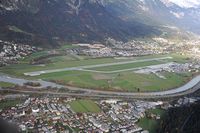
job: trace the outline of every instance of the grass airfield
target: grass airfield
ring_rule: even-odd
[[[116,91],[126,91],[135,92],[139,91],[141,92],[158,91],[170,89],[177,87],[184,84],[190,77],[192,75],[189,73],[185,73],[181,74],[165,72],[161,73],[166,77],[166,79],[162,79],[158,77],[154,74],[142,74],[134,73],[134,71],[142,67],[146,67],[148,66],[162,64],[170,62],[174,62],[183,63],[188,61],[188,57],[175,54],[163,55],[154,55],[138,57],[112,58],[93,58],[85,56],[77,56],[73,55],[57,56],[48,58],[48,63],[44,64],[36,65],[32,65],[29,63],[32,59],[42,57],[40,56],[48,55],[47,51],[35,53],[26,58],[21,60],[19,64],[12,65],[0,68],[0,72],[15,76],[24,78],[29,79],[41,79],[55,82],[66,85],[85,88]],[[28,73],[30,72],[52,70],[68,68],[72,68],[74,67],[79,69],[70,70],[46,73],[34,76],[25,76],[24,73]],[[88,68],[81,69],[79,68],[83,66],[91,66]],[[149,59],[156,59],[154,60],[147,60]],[[171,58],[165,58],[167,57],[173,57]],[[108,63],[110,65],[104,65]]]

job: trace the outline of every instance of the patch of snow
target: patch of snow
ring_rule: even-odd
[[[174,15],[176,18],[180,19],[184,17],[185,16],[184,12],[176,12],[170,11],[170,13]]]
[[[173,3],[183,8],[198,8],[200,5],[200,0],[168,0],[168,1]]]
[[[140,7],[143,11],[147,12],[145,11],[149,11],[149,8],[145,6],[141,5],[139,5],[139,9]]]
[[[146,4],[145,0],[138,0],[141,4],[145,5]]]
[[[70,1],[66,1],[66,5],[67,3],[74,11],[75,9],[76,15],[79,15],[80,8],[83,2],[81,1],[83,0],[68,0]]]

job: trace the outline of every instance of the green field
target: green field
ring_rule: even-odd
[[[133,92],[138,91],[138,87],[139,88],[141,92],[148,91],[158,91],[170,89],[177,87],[185,83],[189,77],[191,75],[183,74],[168,73],[166,72],[161,75],[163,75],[168,79],[162,79],[153,74],[137,74],[133,72],[125,72],[117,74],[102,74],[86,72],[78,71],[67,71],[65,72],[61,72],[46,74],[35,77],[33,78],[40,79],[57,81],[59,82],[66,85],[76,86],[86,88],[97,89],[106,90],[127,91],[131,91]]]
[[[147,110],[149,111],[147,112],[157,115],[164,116],[165,112],[165,110],[158,108],[154,109]]]
[[[93,58],[85,56],[70,55],[49,57],[49,63],[41,65],[32,65],[28,63],[33,59],[48,55],[49,52],[44,51],[42,52],[35,53],[26,58],[21,60],[19,64],[12,65],[0,68],[0,72],[28,79],[40,79],[57,82],[66,85],[79,87],[93,89],[109,90],[122,91],[127,91],[134,92],[138,91],[138,90],[142,92],[147,91],[158,91],[170,89],[177,87],[185,83],[189,78],[192,74],[180,74],[164,72],[161,74],[166,77],[166,79],[162,79],[158,77],[154,74],[137,74],[130,70],[129,71],[117,72],[113,73],[111,71],[123,70],[146,66],[153,65],[161,64],[174,61],[176,62],[183,63],[188,61],[188,57],[175,54],[161,55],[154,55],[138,57],[126,58]],[[89,68],[86,70],[93,70],[100,71],[99,73],[95,72],[81,71],[77,70],[69,71],[64,71],[52,73],[44,74],[37,76],[32,77],[23,75],[24,73],[37,71],[58,69],[60,68],[85,66],[90,65],[97,65],[102,64],[123,62],[132,61],[137,61],[145,59],[159,58],[164,57],[169,57],[173,57],[173,59],[168,59],[148,61],[133,63],[127,63],[118,65],[114,65],[103,67]],[[104,72],[110,72],[112,73],[102,73]]]
[[[115,65],[103,67],[96,67],[89,70],[104,71],[115,71],[119,70],[128,69],[140,67],[143,67],[153,65],[163,64],[163,61],[155,61],[157,60],[153,61],[140,62],[134,63],[130,63],[118,65]]]
[[[17,105],[18,104],[19,104],[23,101],[19,100],[8,100],[4,101],[0,101],[0,109],[4,109],[12,107]]]
[[[24,64],[28,63],[26,64],[30,63],[28,62],[32,60],[40,57],[49,55],[47,51],[43,51],[35,53],[34,53],[29,56],[24,58],[25,59],[20,60],[22,65],[24,62]]]
[[[138,125],[144,129],[149,131],[151,133],[156,133],[157,125],[158,127],[158,122],[157,121],[152,119],[147,119],[149,118],[145,117],[141,119],[140,120],[138,124]]]
[[[157,133],[156,129],[157,130],[158,129],[160,120],[155,120],[150,118],[144,117],[145,118],[141,118],[137,124],[144,129],[149,131],[151,133]],[[160,115],[162,120],[163,116],[164,118],[165,111],[161,109],[151,109],[153,110],[149,110],[148,113],[152,113],[156,115]]]
[[[29,33],[15,26],[8,26],[9,30],[16,32],[25,34],[30,35],[34,35],[31,33]]]
[[[136,59],[134,59],[139,61],[141,62],[129,63],[117,65],[113,65],[102,67],[97,67],[91,68],[88,70],[104,71],[115,71],[119,70],[128,69],[142,67],[154,65],[164,64],[165,63],[172,62],[183,63],[187,62],[187,58],[185,58],[181,56],[175,55],[174,54],[169,56],[174,57],[171,59],[164,59],[160,60],[146,61],[143,62],[140,60],[145,59],[150,59],[150,57],[155,58],[160,58],[155,56],[155,57],[150,56],[145,58],[143,57],[139,57]],[[161,55],[160,57],[162,57]]]
[[[71,106],[72,110],[78,113],[97,113],[101,111],[97,104],[94,102],[90,100],[75,100],[77,101],[72,101],[69,105]]]
[[[121,62],[128,61],[137,60],[154,58],[158,58],[163,57],[170,56],[174,57],[173,61],[176,61],[181,62],[186,61],[186,57],[179,56],[175,54],[165,55],[156,55],[137,57],[124,59],[106,58],[95,58],[95,59],[83,56],[76,56],[72,55],[62,56],[58,56],[49,58],[50,62],[42,65],[33,65],[29,64],[32,59],[38,58],[42,56],[47,56],[49,52],[45,51],[41,51],[43,52],[38,52],[31,55],[22,60],[20,60],[20,63],[0,68],[0,72],[5,73],[12,75],[24,77],[24,73],[29,72],[47,70],[58,69],[62,68],[71,67],[83,66],[92,65],[102,64],[109,63]],[[139,65],[132,63],[134,64],[121,65],[119,66],[111,67],[114,69],[126,68],[130,68],[131,66],[132,65],[136,67],[137,66],[139,66],[147,64],[147,65],[152,63],[150,62],[149,63],[145,62],[147,63],[142,63]],[[110,70],[112,69],[108,66],[109,67],[103,68],[106,69]],[[168,60],[171,61],[173,60]],[[153,65],[156,61],[153,64],[152,62]]]
[[[123,61],[125,60],[119,60],[111,58],[106,58],[92,59],[74,60],[68,60],[69,57],[62,58],[64,57],[62,56],[60,56],[55,59],[55,57],[51,58],[53,61],[53,62],[48,64],[44,64],[44,66],[36,65],[31,65],[26,62],[27,63],[23,63],[23,60],[21,64],[17,64],[4,67],[0,68],[0,72],[18,76],[23,76],[24,73],[29,72],[45,70],[57,69],[62,68],[71,67],[84,66],[89,65],[93,65],[107,63],[111,63],[116,62]]]
[[[0,82],[0,87],[11,87],[16,86],[14,84],[5,82]]]

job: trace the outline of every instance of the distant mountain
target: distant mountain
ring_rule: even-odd
[[[194,32],[200,34],[200,5],[196,5],[192,6],[194,4],[188,5],[190,7],[187,7],[175,4],[171,2],[172,3],[167,6],[164,2],[165,6],[166,5],[169,12],[170,13],[171,13],[173,17],[172,20],[174,23],[176,25],[181,28]],[[192,4],[192,1],[191,2]]]
[[[198,0],[161,0],[165,3],[170,4],[172,3],[178,5],[179,7],[186,8],[198,8],[200,5],[200,1]]]
[[[135,37],[143,37],[156,35],[160,35],[162,30],[159,27],[172,26],[176,26],[185,30],[189,30],[200,34],[200,8],[185,8],[173,3],[168,0],[0,0],[0,39],[5,40],[11,40],[11,41],[28,43],[36,45],[56,45],[56,42],[60,41],[75,42],[81,42],[104,41],[104,39],[110,37],[119,40],[126,41]]]
[[[0,6],[0,39],[8,39],[21,42],[35,42],[52,43],[56,40],[64,40],[70,42],[78,42],[99,41],[103,41],[106,37],[111,37],[116,39],[125,41],[133,37],[141,37],[159,34],[159,31],[155,29],[151,26],[148,26],[142,23],[135,21],[128,22],[114,15],[106,9],[104,5],[104,1],[94,0],[9,0],[7,1],[1,1]]]
[[[200,34],[200,5],[195,5],[192,1],[187,3],[191,3],[187,6],[186,5],[182,6],[181,4],[177,4],[173,2],[170,2],[174,0],[122,0],[124,1],[118,0],[108,0],[107,7],[108,10],[113,13],[117,15],[121,18],[131,21],[133,20],[137,20],[139,22],[145,23],[149,25],[161,25],[161,26],[165,25],[176,26],[182,29],[194,32]],[[188,0],[183,0],[181,1],[186,1],[185,5]]]

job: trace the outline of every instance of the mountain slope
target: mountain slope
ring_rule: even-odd
[[[135,37],[143,37],[155,35],[159,35],[163,32],[167,31],[168,35],[171,32],[165,27],[177,27],[183,30],[192,31],[196,33],[200,33],[200,7],[197,6],[193,7],[189,7],[181,6],[168,0],[102,0],[31,0],[7,0],[5,1],[0,1],[0,39],[37,45],[57,45],[57,41],[77,42],[81,42],[104,41],[104,39],[110,37],[119,40],[126,41]],[[176,35],[173,30],[173,32],[172,36]]]
[[[106,37],[111,37],[116,39],[125,41],[133,37],[141,37],[159,34],[159,31],[151,27],[136,21],[126,21],[114,15],[106,9],[104,5],[105,1],[104,0],[98,1],[100,0],[37,0],[33,2],[32,0],[8,0],[10,1],[0,2],[0,39],[8,39],[17,41],[22,42],[35,42],[39,42],[52,43],[56,40],[64,40],[70,42],[78,42],[99,41],[103,41]]]
[[[200,33],[200,24],[199,26],[200,20],[200,5],[196,5],[192,7],[188,5],[187,9],[185,6],[177,5],[176,3],[170,2],[173,0],[133,0],[135,1],[129,0],[122,0],[124,1],[118,0],[108,0],[107,3],[107,9],[114,14],[115,14],[121,18],[123,18],[130,21],[135,20],[149,25],[153,25],[160,26],[167,25],[176,26],[182,29],[195,32],[196,33]]]

